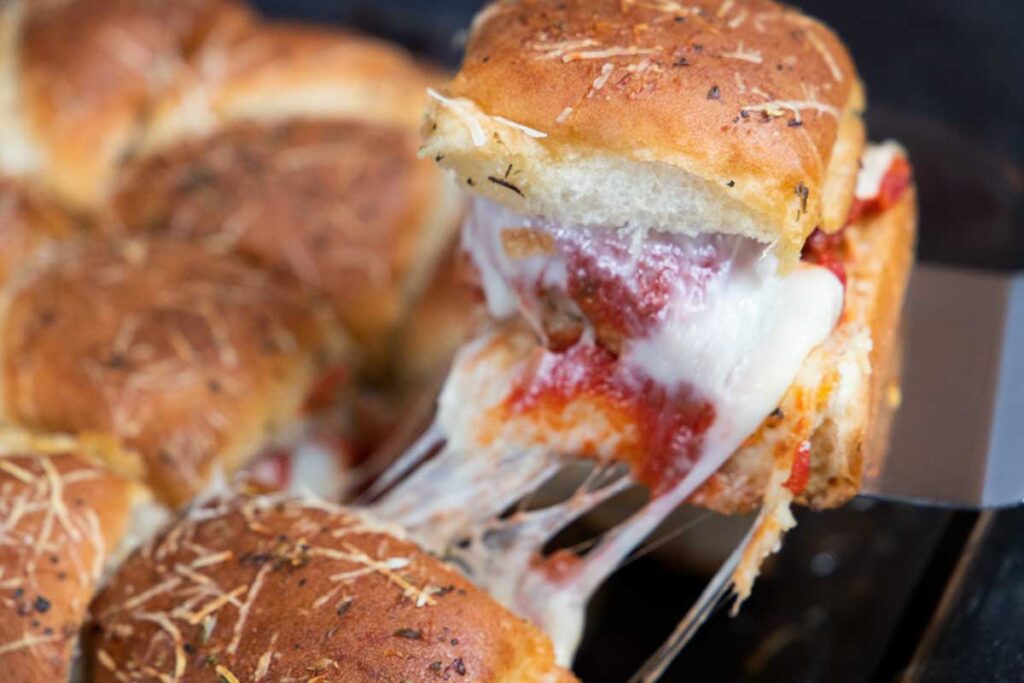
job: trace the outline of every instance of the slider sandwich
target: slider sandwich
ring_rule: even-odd
[[[116,561],[153,523],[160,523],[159,509],[151,504],[142,487],[101,467],[96,458],[98,448],[113,448],[110,444],[80,442],[67,437],[34,435],[9,429],[0,431],[0,629],[0,671],[7,683],[51,683],[68,680],[77,651],[79,632],[94,591],[109,564]]]
[[[155,103],[137,154],[117,184],[104,228],[120,233],[161,235],[201,242],[220,251],[238,253],[262,267],[286,272],[331,302],[347,332],[361,345],[367,358],[379,365],[386,360],[397,330],[434,271],[445,247],[452,242],[463,206],[459,191],[431,161],[417,159],[419,115],[423,90],[439,79],[401,50],[380,41],[340,31],[300,25],[259,23],[225,41],[210,41],[194,57],[195,68],[184,73]]]
[[[175,0],[171,2],[150,2],[143,0],[70,0],[59,2],[40,0],[12,0],[0,6],[0,172],[31,178],[77,209],[95,209],[109,190],[120,162],[136,145],[141,123],[155,91],[173,81],[183,71],[188,69],[191,56],[205,41],[227,36],[253,20],[248,10],[227,0]]]
[[[845,46],[825,25],[769,0],[676,3],[659,0],[506,0],[488,5],[474,21],[462,69],[447,87],[432,92],[425,117],[423,154],[448,169],[474,198],[461,240],[478,273],[493,325],[462,349],[441,395],[435,425],[385,482],[389,484],[442,440],[446,447],[382,498],[379,514],[407,525],[431,548],[451,548],[456,540],[482,540],[489,557],[480,573],[499,597],[550,629],[566,659],[578,636],[582,607],[593,590],[674,507],[687,500],[726,513],[762,508],[735,580],[739,596],[747,595],[760,563],[794,522],[788,504],[833,507],[853,496],[886,423],[886,388],[892,380],[896,331],[912,254],[917,209],[906,156],[897,145],[865,146],[863,90]],[[563,525],[633,482],[650,491],[647,505],[582,557],[563,552],[545,558],[540,549]],[[546,513],[527,513],[497,521],[495,517],[574,459],[596,462],[596,475],[568,501]]]
[[[351,511],[323,502],[283,497],[242,494],[215,500],[192,510],[129,558],[90,607],[94,623],[87,652],[92,680],[101,683],[136,679],[239,682],[310,681],[358,683],[376,681],[478,681],[490,683],[566,683],[576,678],[555,664],[550,640],[535,627],[500,606],[456,571],[416,547],[397,529],[382,527]]]
[[[292,282],[228,256],[211,253],[199,245],[165,240],[75,240],[33,254],[3,286],[3,304],[0,308],[0,371],[3,379],[0,409],[4,422],[29,429],[114,437],[124,446],[129,462],[110,462],[116,470],[141,476],[163,503],[179,506],[246,463],[264,447],[295,432],[307,421],[309,401],[328,390],[341,391],[335,379],[347,359],[345,339],[339,337],[329,314]]]

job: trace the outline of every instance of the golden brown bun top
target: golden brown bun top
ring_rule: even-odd
[[[117,436],[141,456],[147,481],[163,500],[179,504],[202,489],[215,466],[231,471],[267,438],[294,419],[321,366],[333,358],[332,340],[309,297],[288,281],[227,256],[211,254],[198,245],[156,240],[95,241],[65,248],[24,277],[13,293],[1,328],[5,419],[32,428],[69,432],[96,432]]]
[[[244,119],[343,118],[414,129],[418,124],[425,88],[438,81],[438,75],[419,65],[403,50],[386,42],[341,30],[282,22],[254,24],[226,40],[208,41],[195,58],[195,69],[187,73],[156,103],[142,147],[148,150],[164,146],[188,135],[206,134],[228,123]]]
[[[49,683],[66,680],[79,630],[108,552],[116,545],[127,526],[135,488],[128,481],[97,467],[77,454],[77,446],[73,439],[40,437],[5,430],[0,432],[0,519],[3,523],[3,541],[0,545],[0,672],[4,672],[4,680],[31,683]]]
[[[505,610],[454,570],[389,532],[376,528],[355,514],[325,503],[248,496],[199,508],[127,560],[91,608],[98,627],[89,657],[96,682],[116,681],[127,672],[153,667],[154,675],[180,681],[249,681],[312,680],[353,683],[387,681],[465,680],[512,683],[574,680],[554,665],[551,642],[534,627]]]
[[[598,155],[639,162],[661,162],[711,186],[680,188],[680,192],[701,192],[702,204],[739,202],[764,225],[755,237],[779,244],[787,256],[793,256],[816,225],[837,230],[849,204],[863,133],[858,120],[841,136],[839,123],[861,105],[860,88],[851,58],[838,38],[821,23],[769,0],[675,2],[668,0],[499,0],[482,11],[475,21],[462,69],[442,94],[462,104],[463,118],[470,103],[502,126],[510,180],[522,190],[523,200],[486,181],[488,175],[503,175],[490,168],[473,180],[479,190],[526,211],[536,208],[529,189],[516,183],[517,168],[523,166],[525,184],[543,185],[545,178],[531,178],[530,166],[543,156],[548,164]],[[844,206],[823,221],[823,193]],[[839,139],[856,148],[852,154],[841,153],[843,169],[833,165]],[[489,129],[477,155],[499,155]],[[842,176],[842,188],[826,188],[826,178],[834,172]],[[475,165],[454,157],[446,161],[460,172]],[[512,127],[532,139],[508,142]],[[428,151],[435,155],[431,144],[433,122],[427,121]],[[429,112],[446,108],[435,101]],[[573,178],[572,184],[587,183],[587,178]]]
[[[418,139],[412,130],[351,120],[295,119],[281,122],[247,121],[233,123],[205,137],[189,139],[139,160],[125,176],[113,202],[114,217],[103,225],[119,231],[199,239],[216,250],[241,252],[261,265],[290,273],[332,302],[347,330],[362,343],[379,349],[408,304],[410,275],[431,258],[429,239],[435,232],[446,238],[456,225],[449,214],[438,220],[433,216],[445,197],[444,179],[431,162],[415,158]]]
[[[120,155],[126,151],[137,132],[138,120],[153,90],[165,84],[175,72],[181,70],[190,53],[211,34],[234,30],[250,20],[248,11],[228,0],[70,0],[55,2],[44,0],[22,0],[17,64],[22,113],[28,133],[38,139],[45,160],[44,179],[69,202],[83,207],[93,204],[103,192]]]
[[[0,283],[7,282],[18,268],[48,246],[73,237],[80,233],[80,226],[66,213],[26,183],[0,177]]]

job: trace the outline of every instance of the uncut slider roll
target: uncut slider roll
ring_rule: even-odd
[[[155,680],[247,682],[292,681],[347,682],[461,680],[485,683],[568,683],[576,678],[554,664],[551,643],[538,629],[500,606],[456,571],[422,551],[396,530],[378,527],[351,511],[321,501],[242,495],[213,501],[192,511],[127,560],[90,607],[95,624],[87,654],[95,683],[126,680],[142,674]]]
[[[83,210],[97,206],[105,194],[124,155],[131,151],[139,137],[141,121],[154,93],[187,67],[188,58],[205,40],[230,33],[251,20],[248,11],[228,0],[68,0],[53,3],[44,0],[11,0],[0,5],[0,171],[36,179],[69,205]]]
[[[4,428],[0,433],[0,628],[0,670],[6,683],[55,683],[68,680],[87,606],[106,566],[140,533],[146,533],[141,524],[149,518],[142,511],[152,509],[142,488],[100,466],[92,453],[93,447],[66,437],[39,436]]]
[[[509,599],[544,624],[568,603],[578,608],[619,561],[678,504],[689,499],[728,513],[766,504],[752,566],[792,522],[787,505],[796,496],[815,505],[838,505],[856,492],[863,467],[863,452],[887,370],[911,255],[916,211],[906,158],[895,144],[865,152],[862,89],[849,54],[831,30],[794,10],[766,0],[739,3],[594,0],[494,2],[473,23],[463,67],[448,87],[433,93],[424,121],[425,153],[454,174],[475,197],[461,242],[477,268],[495,329],[464,348],[441,396],[437,424],[448,446],[385,501],[381,512],[428,534],[459,522],[478,523],[546,480],[564,453],[628,466],[631,479],[649,488],[651,500],[635,517],[574,564],[564,560],[539,580],[545,587]],[[429,485],[444,493],[416,506],[414,490]],[[450,485],[465,479],[478,484],[475,495]]]
[[[6,288],[0,334],[4,418],[11,423],[29,428],[117,437],[134,457],[144,479],[162,501],[175,506],[190,499],[220,475],[233,472],[275,438],[287,436],[304,422],[308,398],[319,393],[324,378],[335,376],[344,359],[344,344],[313,300],[292,282],[227,256],[209,253],[199,245],[169,241],[132,239],[76,242],[25,266]]]
[[[287,272],[330,300],[346,329],[377,360],[388,349],[396,328],[428,280],[456,230],[463,205],[457,189],[431,161],[417,159],[419,115],[425,91],[435,76],[398,48],[379,41],[339,31],[293,24],[261,24],[229,43],[212,43],[197,58],[197,68],[167,93],[155,108],[141,154],[120,180],[105,227],[123,232],[159,234],[200,241],[218,250],[237,252],[263,266]]]

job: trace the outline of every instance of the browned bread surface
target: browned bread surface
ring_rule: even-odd
[[[506,611],[457,572],[402,539],[345,510],[323,503],[244,496],[236,500],[200,507],[129,559],[91,607],[97,627],[89,657],[96,682],[117,681],[135,671],[179,681],[305,681],[342,682],[458,680],[504,683],[576,680],[554,664],[552,645],[535,627]]]
[[[0,283],[8,281],[22,265],[35,258],[38,253],[57,243],[77,236],[81,231],[78,223],[29,184],[12,179],[0,177]]]
[[[324,118],[347,119],[413,129],[418,124],[425,90],[439,75],[421,66],[400,48],[379,40],[336,29],[280,22],[253,24],[224,40],[208,41],[195,57],[195,69],[187,72],[160,97],[149,120],[144,146],[148,149],[165,146],[183,137],[206,134],[231,122],[250,119]]]
[[[214,472],[232,472],[262,444],[300,419],[303,401],[321,372],[338,354],[313,302],[286,280],[190,244],[153,240],[96,241],[71,246],[27,273],[13,289],[1,324],[5,412],[9,421],[34,429],[112,434],[141,456],[147,481],[164,501],[180,504],[202,489]]]
[[[61,3],[42,0],[16,0],[4,8],[0,38],[0,62],[6,61],[5,84],[16,96],[10,108],[0,108],[0,125],[25,139],[19,141],[30,157],[18,162],[67,201],[79,207],[93,206],[101,199],[119,161],[138,137],[140,120],[155,89],[167,84],[175,73],[184,69],[188,57],[210,35],[234,31],[251,19],[248,11],[226,0],[176,0],[172,2],[151,2],[144,0],[69,0]]]
[[[738,232],[773,244],[782,257],[794,260],[807,237],[817,225],[832,232],[842,226],[851,202],[858,158],[864,141],[860,112],[863,96],[851,58],[838,38],[821,23],[769,0],[672,2],[652,0],[499,0],[482,11],[475,22],[461,71],[430,105],[424,130],[427,151],[480,192],[527,213],[548,215],[566,221],[659,228],[665,230]],[[619,189],[599,183],[613,173]]]
[[[262,266],[288,272],[330,299],[348,330],[361,342],[379,346],[408,308],[414,278],[425,261],[431,261],[437,234],[449,235],[454,224],[449,215],[439,222],[432,212],[444,194],[444,180],[431,163],[415,158],[418,141],[413,130],[356,121],[299,118],[280,122],[246,121],[232,124],[205,137],[192,138],[141,159],[123,179],[113,203],[114,216],[103,225],[122,232],[142,232],[201,240],[215,250],[241,252]]]
[[[0,432],[0,521],[3,527],[0,548],[0,670],[6,683],[50,683],[67,680],[82,621],[107,556],[127,528],[134,487],[127,481],[78,456],[74,440],[58,438],[35,438],[21,434],[12,436],[9,431]]]

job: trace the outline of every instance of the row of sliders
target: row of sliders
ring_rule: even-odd
[[[89,449],[69,438],[45,438],[5,432],[0,447],[0,509],[5,519],[0,554],[0,666],[5,681],[51,682],[68,680],[83,620],[92,614],[82,639],[78,675],[95,682],[148,681],[290,681],[453,680],[560,682],[576,679],[555,664],[551,642],[536,627],[497,604],[459,572],[416,547],[402,531],[327,502],[243,489],[221,494],[188,510],[124,559],[123,551],[148,524],[141,487],[99,465]],[[104,575],[103,568],[117,561],[121,567],[111,575]]]
[[[387,399],[398,404],[458,340],[466,296],[433,275],[451,255],[452,236],[464,204],[454,185],[430,162],[417,159],[418,125],[425,89],[441,75],[387,44],[335,30],[266,21],[243,5],[219,0],[152,2],[137,0],[14,1],[0,6],[0,357],[0,552],[0,678],[6,681],[118,680],[418,680],[423,672],[481,680],[564,680],[546,637],[389,528],[332,505],[254,493],[263,483],[335,492],[359,446],[370,447],[393,419],[394,406],[362,405],[355,386],[395,380]],[[432,320],[450,320],[446,335],[437,335]],[[243,468],[244,492],[227,482]],[[434,314],[411,316],[420,298]]]
[[[845,46],[824,25],[768,0],[717,2],[497,0],[482,11],[472,26],[463,67],[452,81],[381,43],[345,33],[265,21],[243,6],[220,0],[16,0],[0,7],[0,235],[11,246],[0,259],[0,417],[12,427],[0,460],[0,560],[0,670],[30,682],[65,678],[84,621],[83,670],[96,680],[406,680],[565,681],[590,594],[675,507],[686,501],[727,513],[761,510],[733,583],[741,600],[792,521],[791,503],[830,507],[851,498],[885,434],[898,367],[896,329],[912,256],[916,207],[909,163],[898,144],[866,145],[863,90]],[[309,466],[295,437],[316,432],[354,452],[384,434],[400,445],[392,414],[472,322],[475,336],[461,347],[441,391],[432,426],[366,494],[360,512],[264,490],[261,480],[283,488],[299,469],[321,484],[344,468]],[[650,494],[646,505],[585,552],[548,551],[550,539],[576,518],[636,485]],[[583,484],[546,509],[521,504],[581,461],[593,467]],[[463,258],[487,313],[476,317],[452,284]],[[397,379],[398,392],[374,404],[357,385]],[[456,558],[477,588],[434,557]],[[449,246],[462,213],[461,258]],[[226,487],[222,482],[249,464],[249,474]],[[122,549],[148,538],[126,561]],[[473,197],[465,212],[458,185]]]

